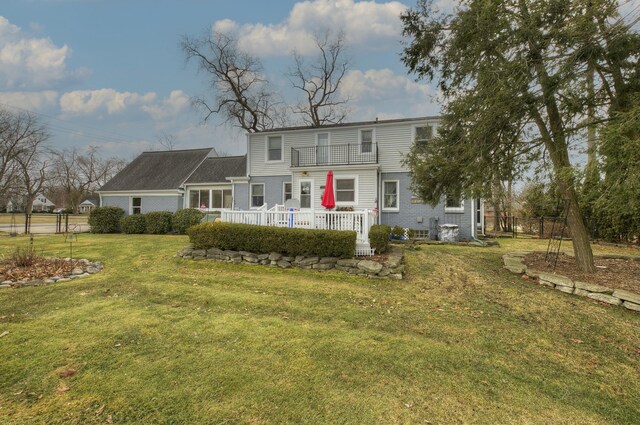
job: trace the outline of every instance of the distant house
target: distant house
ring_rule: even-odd
[[[45,196],[41,193],[38,193],[35,198],[33,202],[32,208],[32,212],[50,212],[55,208],[55,204],[52,202]],[[21,199],[12,199],[8,201],[6,208],[7,212],[25,212],[25,207],[27,202],[25,196]]]
[[[80,204],[79,207],[79,213],[89,213],[95,208],[99,206],[100,206],[100,198],[98,194],[97,194],[86,197]]]

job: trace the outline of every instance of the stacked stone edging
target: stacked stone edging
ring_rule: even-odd
[[[355,258],[349,259],[342,259],[334,257],[320,257],[316,256],[308,257],[300,256],[292,257],[283,255],[279,253],[259,254],[243,251],[222,250],[215,248],[204,250],[198,250],[189,245],[178,252],[177,256],[184,259],[205,260],[239,264],[260,265],[283,268],[296,268],[318,270],[330,270],[334,269],[344,271],[355,275],[380,279],[393,279],[402,280],[406,268],[402,264],[404,256],[402,249],[398,247],[390,247],[389,252],[385,254],[386,260],[378,261],[370,258],[360,259]]]
[[[93,262],[87,259],[82,259],[76,260],[69,258],[50,258],[50,260],[57,260],[70,262],[74,261],[78,263],[70,274],[61,276],[53,276],[43,279],[27,280],[25,279],[17,281],[7,280],[0,282],[0,289],[11,288],[17,288],[33,286],[37,286],[54,283],[67,282],[76,279],[90,276],[91,275],[97,273],[103,269],[103,266],[101,262]]]
[[[567,277],[561,275],[538,271],[527,267],[524,263],[524,257],[534,251],[517,251],[503,255],[504,267],[513,273],[521,275],[525,274],[531,278],[536,279],[539,284],[558,290],[562,292],[586,297],[613,305],[622,306],[630,310],[636,311],[640,312],[640,295],[626,290],[608,288],[604,286],[580,281],[575,281]],[[603,255],[595,257],[604,258],[629,259],[640,260],[640,257],[635,256],[615,255]]]

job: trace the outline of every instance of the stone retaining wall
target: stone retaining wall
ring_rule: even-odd
[[[0,289],[25,287],[42,285],[61,282],[67,282],[74,279],[86,277],[96,273],[102,270],[103,266],[101,262],[92,262],[86,259],[74,260],[70,258],[60,259],[52,258],[52,260],[59,260],[68,262],[73,261],[78,263],[69,275],[53,276],[43,279],[28,280],[28,279],[19,281],[5,280],[0,283]]]
[[[190,246],[178,251],[177,256],[186,259],[215,261],[238,264],[259,265],[283,268],[292,268],[292,267],[322,271],[335,269],[347,272],[351,274],[372,278],[385,279],[402,279],[404,274],[403,255],[402,249],[398,247],[391,247],[388,253],[384,255],[384,260],[378,260],[374,257],[367,259],[341,259],[333,257],[306,257],[302,256],[290,257],[277,253],[259,254],[243,251],[222,250],[214,248],[206,250],[197,250]]]
[[[622,306],[630,310],[636,311],[640,311],[640,295],[629,291],[617,289],[613,289],[600,285],[573,280],[567,277],[561,275],[538,271],[527,267],[524,263],[524,257],[533,252],[529,251],[518,251],[503,255],[504,267],[513,273],[521,275],[525,274],[531,278],[536,279],[541,285],[556,289],[562,292],[586,297],[613,305]],[[607,258],[636,258],[628,256],[607,256]]]

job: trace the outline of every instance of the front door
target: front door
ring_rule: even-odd
[[[300,180],[299,185],[300,185],[299,190],[300,209],[308,209],[312,208],[313,204],[313,180]]]

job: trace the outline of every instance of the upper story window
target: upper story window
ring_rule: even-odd
[[[361,153],[369,153],[373,152],[373,129],[367,129],[365,130],[360,130],[360,139]]]
[[[267,161],[282,161],[282,157],[283,143],[282,136],[267,136]]]
[[[336,202],[355,202],[355,178],[336,178],[335,181],[336,192],[335,193],[335,198]]]
[[[429,141],[433,138],[433,127],[430,125],[425,125],[421,126],[415,126],[415,139],[416,143],[425,143]]]

